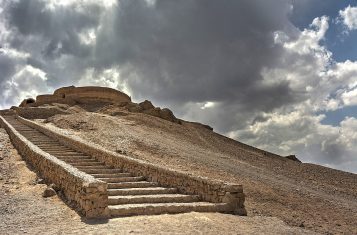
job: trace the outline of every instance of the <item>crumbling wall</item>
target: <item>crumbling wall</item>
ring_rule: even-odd
[[[83,103],[97,101],[95,100],[101,101],[105,101],[113,103],[127,102],[131,102],[131,98],[127,95],[126,94],[114,89],[103,87],[77,87],[71,86],[73,87],[66,87],[58,89],[54,92],[54,95],[59,97],[72,99],[78,102],[82,102]]]
[[[20,107],[37,107],[45,104],[62,103],[60,104],[76,105],[77,103],[82,104],[94,103],[99,102],[113,103],[130,102],[131,98],[124,93],[114,89],[102,87],[77,87],[71,86],[69,87],[65,87],[55,90],[53,95],[49,94],[36,96],[36,100],[31,98],[23,100],[19,106]]]

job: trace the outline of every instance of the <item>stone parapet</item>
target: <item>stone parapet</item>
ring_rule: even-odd
[[[45,152],[29,141],[17,131],[0,115],[0,123],[3,128],[5,128],[13,144],[26,161],[33,166],[40,175],[47,181],[56,185],[61,190],[68,201],[75,204],[80,213],[89,218],[108,217],[108,201],[107,184],[104,182],[96,179],[92,176],[80,171],[68,164]]]
[[[246,211],[244,207],[245,196],[243,192],[243,185],[231,184],[218,180],[214,180],[204,177],[194,176],[184,172],[162,167],[155,164],[133,158],[103,149],[102,147],[85,141],[77,136],[69,135],[66,131],[40,125],[32,121],[19,117],[19,120],[23,123],[34,128],[48,136],[52,137],[67,146],[81,152],[94,157],[100,161],[105,162],[105,164],[125,171],[137,176],[143,176],[152,181],[158,182],[161,186],[170,187],[174,187],[178,189],[180,193],[192,194],[196,194],[200,196],[202,200],[217,203],[225,202],[229,204],[229,208],[227,208],[227,212],[229,212],[241,215],[246,215]]]

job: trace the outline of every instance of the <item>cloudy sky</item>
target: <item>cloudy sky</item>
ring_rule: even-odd
[[[0,108],[7,108],[18,104],[24,98],[52,92],[59,87],[73,85],[96,85],[113,87],[122,90],[131,95],[134,101],[152,100],[154,104],[171,108],[178,117],[210,124],[218,132],[246,143],[284,155],[295,154],[302,160],[357,173],[357,1],[317,0],[119,0],[0,0]]]

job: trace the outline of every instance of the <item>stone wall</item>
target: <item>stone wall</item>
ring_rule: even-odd
[[[28,119],[46,119],[53,116],[57,114],[68,114],[68,113],[56,107],[14,107],[14,109],[18,115]]]
[[[82,102],[84,103],[98,100],[101,101],[105,101],[115,103],[126,102],[130,102],[131,98],[127,95],[126,94],[114,89],[103,87],[77,87],[71,86],[73,87],[66,87],[58,89],[54,92],[54,95],[59,97],[72,99],[78,102]]]
[[[41,176],[48,181],[55,184],[60,188],[64,195],[70,202],[74,202],[79,212],[89,218],[108,217],[108,203],[107,184],[104,182],[96,179],[92,176],[78,170],[70,165],[43,151],[24,137],[11,126],[4,118],[0,116],[0,124],[8,133],[13,144],[26,161],[32,165]]]
[[[206,201],[219,203],[222,202],[229,203],[231,208],[226,212],[230,212],[241,215],[246,215],[246,211],[244,207],[244,203],[245,197],[242,185],[231,184],[216,180],[212,180],[204,177],[193,176],[183,172],[163,167],[116,153],[108,151],[99,146],[86,142],[78,137],[74,136],[68,136],[65,131],[61,131],[50,127],[45,127],[26,119],[18,118],[21,122],[34,128],[68,146],[76,150],[87,154],[93,156],[107,165],[124,170],[137,176],[144,176],[153,181],[158,182],[161,186],[172,187],[176,187],[181,193],[194,194],[200,195],[201,198]]]
[[[114,89],[103,87],[96,87],[92,86],[84,87],[77,87],[72,86],[68,87],[65,87],[55,90],[54,94],[41,95],[37,96],[35,101],[31,98],[23,100],[19,107],[37,107],[46,104],[59,103],[71,105],[74,105],[78,103],[84,103],[82,104],[97,102],[117,103],[126,102],[130,102],[131,98],[124,93]]]
[[[51,95],[40,95],[36,97],[36,101],[34,105],[32,106],[36,106],[36,107],[41,105],[48,104],[58,103],[62,103],[70,105],[75,105],[76,103],[75,101],[69,98],[62,98],[61,96]]]
[[[0,115],[15,115],[16,114],[14,110],[12,109],[6,109],[4,110],[0,110]]]

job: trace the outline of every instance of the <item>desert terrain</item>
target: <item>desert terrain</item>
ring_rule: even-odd
[[[87,220],[77,214],[71,205],[66,205],[61,195],[43,199],[42,194],[46,186],[40,182],[34,170],[23,161],[10,142],[5,130],[1,129],[0,147],[1,159],[0,195],[1,201],[0,234],[29,233],[88,233],[97,234],[120,233],[137,233],[154,234],[158,232],[174,234],[195,234],[199,233],[222,234],[357,234],[357,175],[312,164],[303,163],[260,150],[216,133],[207,125],[177,119],[170,110],[155,107],[148,101],[137,104],[126,101],[120,104],[88,103],[79,105],[59,104],[45,104],[38,107],[17,108],[16,112],[29,117],[39,124],[55,131],[64,131],[68,134],[78,137],[90,144],[100,146],[110,151],[148,162],[163,167],[188,173],[193,176],[201,176],[242,185],[246,196],[245,207],[248,213],[247,217],[216,213],[191,213],[172,215],[142,216],[126,217],[107,220]],[[45,114],[48,118],[39,118]]]
[[[141,113],[128,112],[121,107],[112,106],[100,109],[95,112],[85,112],[79,108],[71,115],[57,115],[45,120],[37,120],[37,122],[52,128],[61,128],[90,142],[105,147],[106,149],[174,169],[188,172],[193,175],[204,176],[229,182],[242,184],[246,195],[245,205],[249,216],[270,216],[279,218],[291,226],[300,227],[325,234],[357,234],[357,175],[312,164],[307,164],[294,161],[275,155],[267,155],[236,141],[217,134],[201,125],[187,122],[179,124]]]
[[[39,183],[39,179],[33,169],[24,162],[12,145],[4,129],[0,129],[0,234],[96,234],[316,234],[308,230],[301,228],[289,226],[281,220],[275,217],[261,216],[249,216],[245,217],[226,214],[212,213],[191,213],[172,215],[141,216],[117,218],[108,220],[87,220],[80,216],[72,209],[58,196],[45,198],[41,196],[47,185]]]

